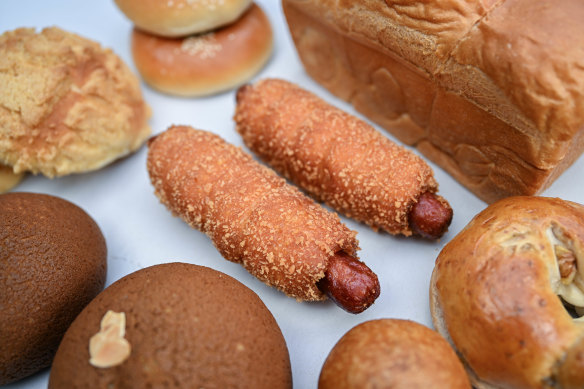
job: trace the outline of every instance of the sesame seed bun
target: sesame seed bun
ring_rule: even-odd
[[[132,49],[135,65],[146,82],[155,89],[169,94],[188,97],[209,95],[231,89],[248,81],[265,65],[271,55],[273,40],[271,27],[268,19],[260,7],[254,4],[236,23],[206,34],[177,39],[157,37],[135,29],[132,36]]]
[[[238,19],[251,4],[251,0],[114,0],[121,10],[138,28],[153,34],[166,37],[180,37],[208,31],[231,23]]]

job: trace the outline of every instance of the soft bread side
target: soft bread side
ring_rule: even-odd
[[[464,358],[456,348],[449,333],[444,319],[444,315],[438,299],[438,294],[435,283],[435,280],[437,272],[433,271],[430,284],[430,294],[429,298],[430,302],[430,308],[433,325],[435,330],[446,339],[456,352],[464,367],[473,387],[477,389],[497,389],[496,387],[488,384],[480,380],[476,373],[474,371],[468,364]]]
[[[579,320],[572,317],[562,302],[576,311],[584,304],[584,295],[581,282],[584,265],[584,206],[559,199],[532,197],[513,197],[495,203],[476,216],[462,232],[446,245],[438,257],[431,281],[430,300],[432,316],[435,328],[451,342],[466,365],[475,386],[479,388],[512,387],[539,388],[570,388],[582,386],[582,380],[578,375],[584,328]]]
[[[580,48],[584,46],[584,4],[577,0],[571,0],[552,6],[546,1],[537,3],[521,0],[476,0],[470,1],[446,0],[418,3],[379,1],[342,2],[331,0],[283,0],[284,11],[299,55],[309,75],[336,95],[351,102],[355,108],[387,129],[405,143],[415,146],[483,200],[490,202],[511,195],[534,195],[548,187],[584,150],[584,54]]]

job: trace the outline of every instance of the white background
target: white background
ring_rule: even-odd
[[[16,190],[53,194],[69,200],[85,209],[100,225],[108,244],[108,285],[127,274],[144,267],[165,262],[182,261],[211,267],[234,277],[256,292],[274,315],[283,332],[289,349],[295,388],[316,388],[321,367],[330,350],[342,335],[359,323],[376,318],[406,318],[431,326],[428,304],[428,286],[434,262],[442,247],[486,205],[432,163],[441,193],[454,208],[454,220],[449,232],[440,242],[429,242],[413,238],[394,237],[383,233],[375,233],[364,226],[343,218],[350,228],[357,230],[361,248],[360,258],[379,275],[382,295],[371,308],[359,315],[348,314],[331,303],[299,303],[253,278],[241,266],[224,260],[216,251],[207,237],[171,215],[153,194],[146,170],[146,147],[135,154],[96,172],[50,180],[41,176],[28,176]],[[130,34],[132,26],[111,0],[93,1],[63,0],[42,1],[28,0],[8,1],[0,1],[0,32],[20,27],[45,27],[54,25],[97,41],[113,50],[134,70],[130,49]],[[145,98],[154,111],[150,122],[154,133],[159,133],[172,124],[185,124],[218,133],[229,142],[242,145],[233,123],[234,91],[202,99],[175,98],[158,93],[143,85]],[[329,102],[350,112],[356,113],[348,104],[335,98],[306,75],[293,47],[279,1],[273,0],[257,0],[271,20],[275,36],[275,46],[272,59],[256,78],[277,77],[291,80],[319,95]],[[584,188],[582,184],[584,157],[580,159],[543,194],[584,203]],[[47,370],[6,388],[45,388],[50,371]],[[387,132],[377,127],[381,132],[390,137]]]

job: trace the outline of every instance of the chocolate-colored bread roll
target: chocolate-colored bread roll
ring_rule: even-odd
[[[102,290],[105,283],[107,250],[104,238],[99,228],[90,216],[77,206],[65,200],[48,195],[31,193],[9,193],[0,195],[0,385],[16,381],[49,366],[63,335],[71,323],[87,304]]]

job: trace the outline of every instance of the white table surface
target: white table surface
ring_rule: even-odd
[[[434,164],[430,163],[440,184],[440,192],[454,208],[454,219],[449,232],[438,242],[429,242],[418,239],[396,237],[372,231],[365,226],[344,218],[346,224],[357,231],[361,247],[360,258],[378,274],[381,285],[381,295],[373,306],[360,315],[347,314],[332,303],[299,303],[255,279],[239,265],[224,260],[214,248],[209,239],[170,214],[154,195],[146,170],[146,148],[141,148],[137,153],[95,172],[50,180],[41,176],[28,176],[16,190],[53,194],[66,199],[82,207],[96,220],[106,237],[108,248],[108,268],[107,285],[138,269],[159,263],[182,261],[210,267],[232,276],[256,292],[275,317],[284,335],[289,350],[295,388],[316,388],[321,367],[330,350],[343,334],[359,323],[377,318],[406,318],[431,326],[428,298],[429,281],[435,260],[442,247],[464,227],[472,217],[487,206]],[[132,26],[111,0],[96,1],[58,0],[47,1],[29,0],[10,1],[2,0],[0,4],[0,32],[20,27],[44,27],[54,25],[97,41],[113,50],[135,71],[130,52],[130,34]],[[234,91],[205,98],[176,98],[161,94],[143,85],[144,96],[154,111],[150,122],[154,133],[159,133],[172,124],[185,124],[215,132],[231,143],[242,145],[241,139],[234,129]],[[295,51],[278,0],[256,0],[269,15],[275,34],[275,50],[269,64],[254,78],[277,77],[291,80],[314,92],[333,104],[355,114],[351,106],[333,96],[306,75]],[[580,159],[543,194],[584,203],[584,157]],[[6,388],[46,388],[49,369]],[[383,133],[391,138],[387,132],[377,127]]]

